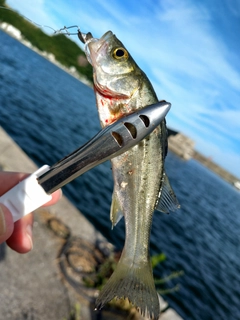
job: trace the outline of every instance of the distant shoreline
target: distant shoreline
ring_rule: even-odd
[[[54,55],[51,53],[39,50],[39,49],[34,46],[28,41],[24,39],[21,37],[16,37],[12,32],[8,32],[6,29],[2,28],[3,23],[0,23],[0,30],[1,30],[11,37],[18,41],[25,46],[31,50],[38,54],[64,71],[78,80],[82,83],[92,88],[94,88],[92,84],[85,76],[81,74],[73,67],[68,68],[55,59]]]

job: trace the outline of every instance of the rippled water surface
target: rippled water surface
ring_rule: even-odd
[[[151,238],[152,253],[164,252],[168,259],[155,269],[155,276],[166,276],[175,271],[184,270],[184,275],[167,283],[170,288],[180,283],[180,288],[177,292],[164,296],[171,306],[185,319],[205,320],[210,319],[240,319],[240,193],[194,160],[185,163],[170,152],[166,161],[166,170],[182,208],[176,213],[168,215],[155,212]],[[0,124],[38,165],[52,164],[83,144],[97,133],[100,128],[92,89],[81,83],[7,35],[0,31]],[[78,178],[63,189],[64,193],[105,236],[119,248],[123,247],[124,235],[124,224],[122,220],[112,232],[109,216],[112,188],[112,177],[109,163],[105,163]]]

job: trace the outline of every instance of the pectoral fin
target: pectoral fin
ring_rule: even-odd
[[[121,207],[118,199],[115,192],[113,192],[112,199],[112,201],[110,213],[110,219],[112,222],[112,230],[116,225],[119,221],[120,221],[123,216]]]
[[[169,211],[174,211],[180,208],[180,206],[176,196],[171,186],[168,178],[165,172],[164,171],[163,178],[162,188],[160,192],[160,196],[157,204],[155,209],[162,212],[167,213],[169,213]]]

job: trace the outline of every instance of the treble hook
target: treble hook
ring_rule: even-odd
[[[93,38],[92,34],[90,32],[86,33],[82,33],[80,30],[80,28],[78,28],[78,32],[77,34],[80,41],[85,44],[87,41]]]

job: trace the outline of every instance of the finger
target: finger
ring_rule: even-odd
[[[14,227],[13,220],[12,216],[9,210],[2,204],[0,204],[0,245],[3,241],[4,242],[11,236]]]
[[[21,181],[29,175],[25,173],[11,172],[0,172],[0,177],[1,181],[0,188],[0,195],[1,195],[5,193],[12,188]]]
[[[8,240],[7,239],[7,244],[8,244],[10,248],[20,253],[26,253],[32,250],[33,246],[32,237],[33,214],[28,214],[16,222],[15,222],[14,226],[14,230],[12,234]]]
[[[20,253],[26,253],[32,250],[33,247],[32,234],[33,217],[32,213],[31,213],[18,220],[14,225],[14,230],[12,234],[10,233],[7,238],[2,241],[4,241],[9,237],[8,241],[7,239],[7,244],[8,244],[10,248]],[[60,190],[58,190],[52,194],[52,198],[49,202],[44,205],[46,206],[52,205],[54,204],[61,198],[62,194],[61,188]],[[9,213],[12,221],[12,216],[10,212]]]
[[[48,202],[45,204],[43,205],[45,206],[49,206],[54,204],[59,200],[61,199],[62,195],[62,190],[60,189],[58,190],[53,193],[52,194],[52,199]]]

